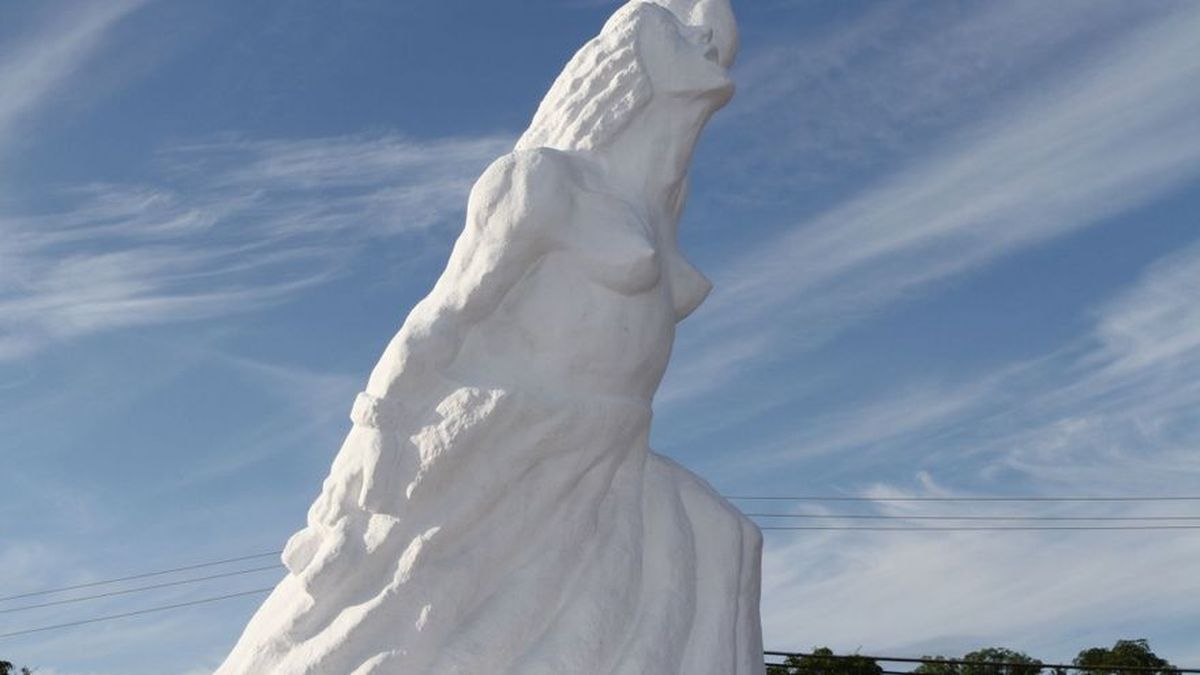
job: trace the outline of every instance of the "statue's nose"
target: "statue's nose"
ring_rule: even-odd
[[[706,26],[686,26],[687,33],[686,34],[689,40],[700,45],[706,45],[710,44],[713,38],[713,29]]]

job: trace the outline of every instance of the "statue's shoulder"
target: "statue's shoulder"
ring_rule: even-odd
[[[504,157],[517,166],[533,172],[572,172],[577,171],[582,160],[578,154],[547,147],[535,147],[526,149],[515,150]]]
[[[529,215],[534,212],[548,216],[561,209],[569,208],[571,197],[586,181],[585,175],[589,170],[585,161],[574,154],[544,147],[512,151],[496,159],[483,173],[472,188],[467,211],[474,216],[471,220],[490,219],[495,215],[503,214],[509,217]]]
[[[499,195],[515,189],[551,195],[574,184],[581,185],[586,181],[586,175],[594,170],[588,161],[576,154],[545,147],[516,150],[498,158],[486,169],[477,182],[473,191],[485,194]]]

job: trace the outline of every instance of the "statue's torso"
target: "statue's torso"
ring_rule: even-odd
[[[658,280],[644,290],[630,295],[622,294],[594,281],[569,249],[550,252],[534,264],[491,314],[467,330],[460,352],[447,373],[454,380],[501,388],[540,391],[569,396],[622,396],[650,400],[666,368],[675,332],[675,317],[667,291]]]
[[[615,396],[649,402],[667,366],[679,314],[669,283],[681,275],[668,273],[667,265],[687,265],[675,250],[662,251],[661,223],[652,222],[652,210],[616,192],[599,166],[582,156],[546,149],[513,153],[492,166],[473,190],[473,208],[447,270],[434,290],[411,315],[373,377],[380,393],[393,392],[408,401],[411,387],[400,384],[409,372],[430,371],[458,385],[537,392],[566,397]]]

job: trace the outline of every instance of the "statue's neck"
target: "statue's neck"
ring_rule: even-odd
[[[672,215],[676,200],[685,180],[699,134],[712,112],[708,107],[694,104],[689,106],[664,106],[651,103],[647,110],[642,111],[630,125],[621,131],[613,141],[597,153],[610,179],[619,192],[645,204],[655,218]]]

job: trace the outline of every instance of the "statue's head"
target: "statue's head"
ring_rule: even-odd
[[[517,150],[543,146],[564,150],[592,150],[603,146],[630,123],[637,113],[654,99],[674,99],[682,105],[696,105],[715,110],[728,101],[733,91],[733,84],[720,60],[720,48],[713,42],[714,34],[710,27],[686,25],[672,10],[653,2],[631,2],[616,12],[606,24],[600,34],[578,51],[561,73],[540,105],[529,128],[517,143]]]
[[[739,41],[736,23],[730,0],[650,0],[669,9],[685,24],[707,28],[713,31],[712,43],[718,48],[718,60],[724,67],[729,68],[735,59]]]

